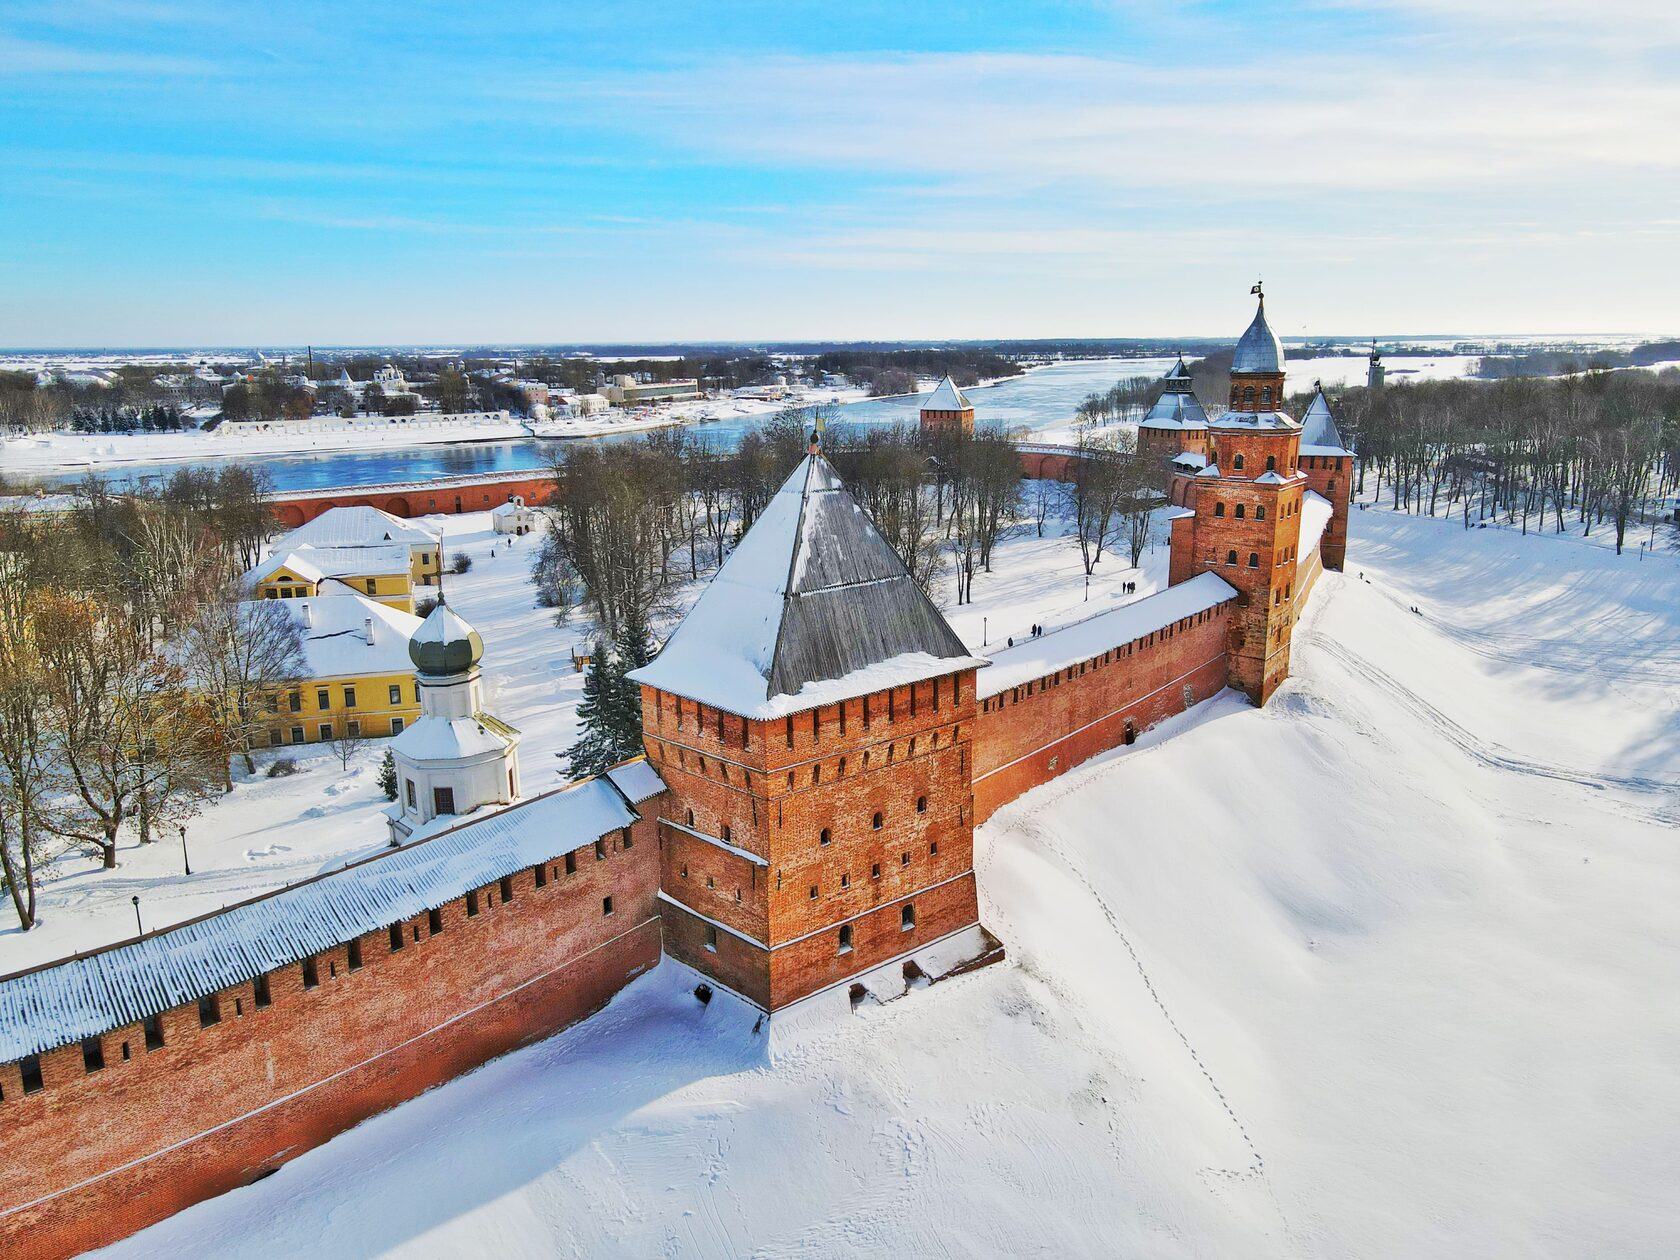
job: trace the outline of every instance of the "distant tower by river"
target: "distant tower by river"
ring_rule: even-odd
[[[942,430],[957,429],[964,433],[972,433],[975,422],[975,409],[948,374],[920,408],[920,425],[925,430]]]
[[[1372,390],[1379,390],[1384,387],[1386,374],[1381,355],[1375,340],[1373,339],[1369,356],[1367,386]]]

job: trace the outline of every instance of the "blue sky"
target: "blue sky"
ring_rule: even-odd
[[[1331,0],[1311,3],[911,3],[654,5],[316,4],[0,2],[0,345],[215,345],[515,341],[1221,334],[1241,330],[1253,276],[1264,275],[1281,332],[1680,332],[1680,5],[1671,0]]]

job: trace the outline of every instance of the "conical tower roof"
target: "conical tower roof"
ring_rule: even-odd
[[[1326,396],[1321,384],[1316,387],[1314,396],[1303,416],[1300,448],[1303,453],[1316,454],[1352,454],[1345,449]]]
[[[636,681],[743,716],[762,720],[979,665],[910,575],[824,457],[813,452],[794,470],[652,663],[630,675]]]
[[[927,411],[958,411],[971,409],[972,405],[948,374],[921,405],[920,410]]]
[[[1237,344],[1231,369],[1232,373],[1275,374],[1284,372],[1284,352],[1280,341],[1266,320],[1263,294],[1259,299],[1256,315]]]

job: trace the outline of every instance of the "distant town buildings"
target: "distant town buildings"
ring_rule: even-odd
[[[613,406],[626,407],[658,402],[692,401],[701,398],[698,380],[692,378],[658,382],[639,383],[630,375],[621,374],[613,377],[605,388],[606,397]]]

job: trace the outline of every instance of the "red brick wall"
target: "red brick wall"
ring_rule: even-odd
[[[644,687],[643,708],[647,753],[670,788],[664,853],[665,893],[697,914],[743,934],[762,948],[753,949],[720,931],[717,955],[704,950],[704,924],[688,923],[669,935],[672,954],[768,1007],[778,1007],[902,952],[906,936],[891,936],[859,918],[971,872],[973,814],[969,783],[975,704],[972,670],[775,720],[745,722],[718,710]],[[940,913],[951,916],[978,922],[971,881],[940,894]],[[681,829],[687,827],[763,857],[763,867]],[[854,945],[850,955],[836,955],[839,925],[852,922]],[[824,946],[803,940],[813,932],[825,933]],[[919,920],[913,939],[932,939]]]
[[[628,851],[612,832],[605,861],[596,861],[593,839],[576,852],[576,874],[566,875],[563,855],[550,861],[547,885],[537,889],[531,869],[513,875],[513,899],[503,905],[496,883],[478,891],[479,913],[469,918],[464,899],[442,907],[444,931],[430,936],[426,914],[404,923],[404,948],[393,953],[385,930],[360,938],[362,967],[350,970],[346,945],[318,956],[318,987],[305,989],[300,964],[269,973],[272,1005],[257,1009],[251,984],[220,994],[222,1021],[201,1029],[196,1004],[163,1012],[164,1046],[148,1052],[139,1024],[104,1035],[105,1070],[86,1073],[79,1044],[42,1055],[43,1090],[25,1096],[17,1064],[0,1065],[6,1159],[0,1162],[0,1253],[45,1260],[109,1243],[195,1202],[238,1186],[368,1117],[517,1046],[551,1034],[603,1005],[623,984],[658,961],[661,937],[655,896],[659,856],[654,824],[637,823]],[[615,899],[611,917],[602,914],[602,897]]]
[[[920,423],[923,428],[934,430],[946,430],[959,429],[964,432],[972,432],[975,422],[975,411],[970,408],[959,410],[946,410],[924,409],[920,411]]]
[[[975,815],[982,823],[1000,806],[1098,753],[1125,743],[1128,720],[1135,734],[1188,707],[1183,689],[1189,686],[1194,703],[1211,697],[1227,684],[1226,642],[1231,601],[1138,640],[1116,646],[1107,653],[1058,673],[1009,690],[982,702],[975,738]]]
[[[433,514],[488,510],[509,501],[512,496],[523,497],[531,506],[546,502],[555,488],[552,476],[534,471],[530,477],[521,479],[488,479],[482,482],[411,486],[388,489],[351,487],[323,491],[315,495],[282,498],[274,503],[273,511],[284,528],[296,528],[335,506],[372,506],[404,518]]]

